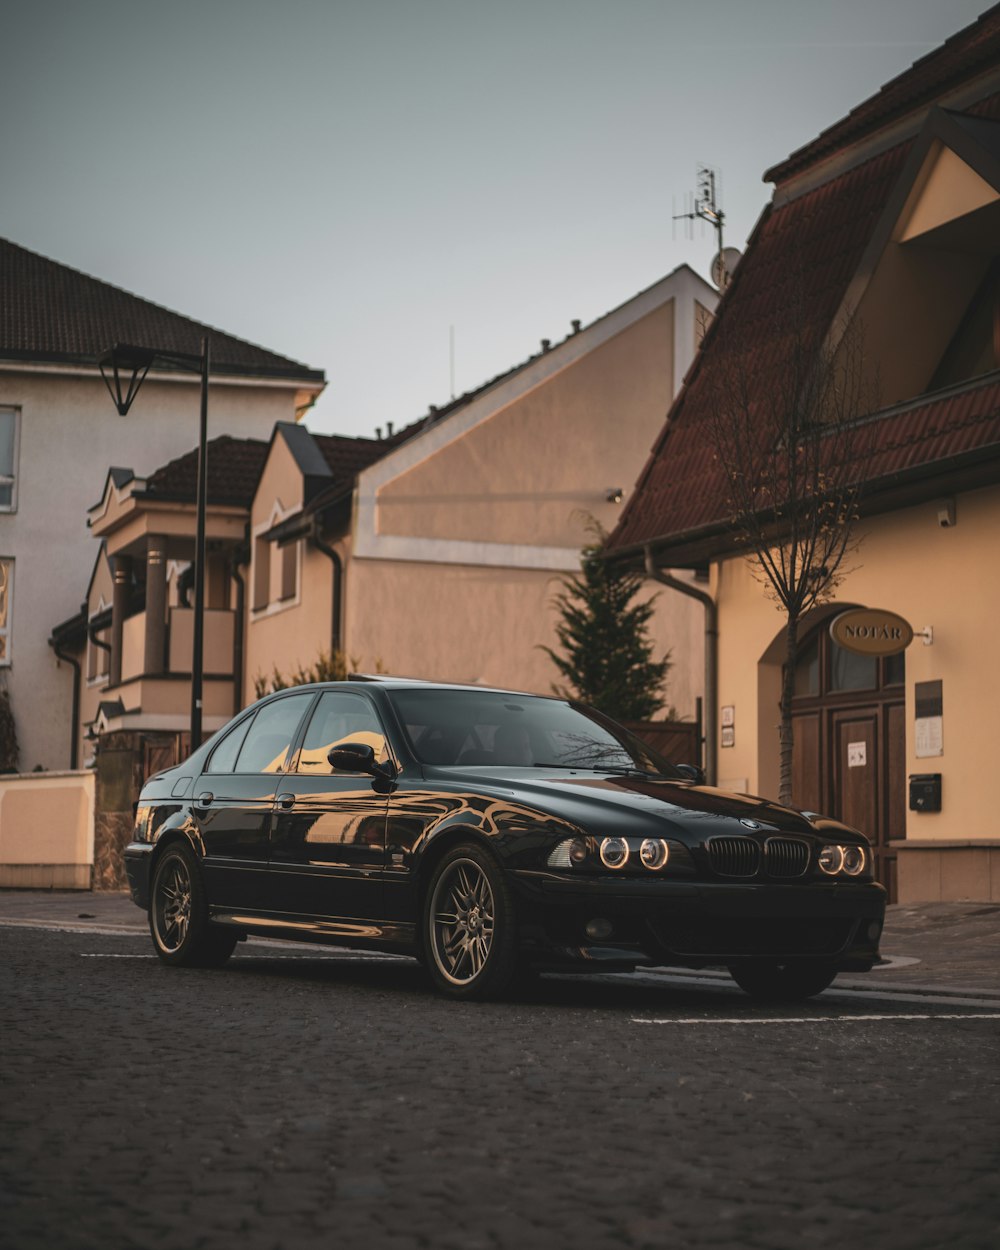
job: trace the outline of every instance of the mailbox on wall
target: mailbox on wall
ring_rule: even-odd
[[[909,779],[909,810],[920,812],[941,812],[942,800],[942,775],[939,773],[911,775]]]

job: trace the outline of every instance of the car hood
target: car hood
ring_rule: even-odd
[[[569,821],[590,833],[653,833],[652,825],[663,836],[679,835],[698,840],[724,833],[773,832],[806,834],[848,827],[813,813],[806,814],[760,797],[734,793],[682,780],[654,779],[630,775],[526,769],[504,769],[502,779],[496,770],[433,770],[435,778],[459,789],[512,798],[523,804]]]

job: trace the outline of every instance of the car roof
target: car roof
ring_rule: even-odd
[[[351,682],[361,682],[377,684],[392,688],[434,689],[502,694],[536,698],[554,698],[555,696],[503,687],[496,687],[478,684],[441,682],[424,679],[383,674],[350,673],[347,680]]]

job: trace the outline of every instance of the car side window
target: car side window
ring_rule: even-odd
[[[344,692],[328,691],[322,694],[312,714],[300,752],[296,771],[300,773],[330,775],[333,771],[327,757],[333,747],[346,742],[357,742],[371,745],[377,762],[384,763],[389,757],[384,733],[373,708],[363,697]]]
[[[245,739],[253,717],[248,716],[225,736],[220,741],[213,751],[205,771],[211,773],[232,773],[239,752]]]
[[[282,697],[261,707],[256,715],[239,752],[234,771],[238,773],[278,773],[285,768],[289,749],[303,715],[313,697],[312,692]]]

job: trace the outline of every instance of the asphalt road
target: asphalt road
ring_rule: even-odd
[[[777,1009],[756,1007],[725,980],[700,977],[542,978],[529,995],[501,1004],[459,1005],[434,997],[413,961],[278,944],[247,943],[222,972],[162,968],[140,933],[71,932],[3,925],[0,929],[0,1247],[13,1250],[237,1247],[242,1250],[576,1247],[893,1247],[996,1247],[1000,1241],[1000,1000],[835,990],[807,1005]]]

